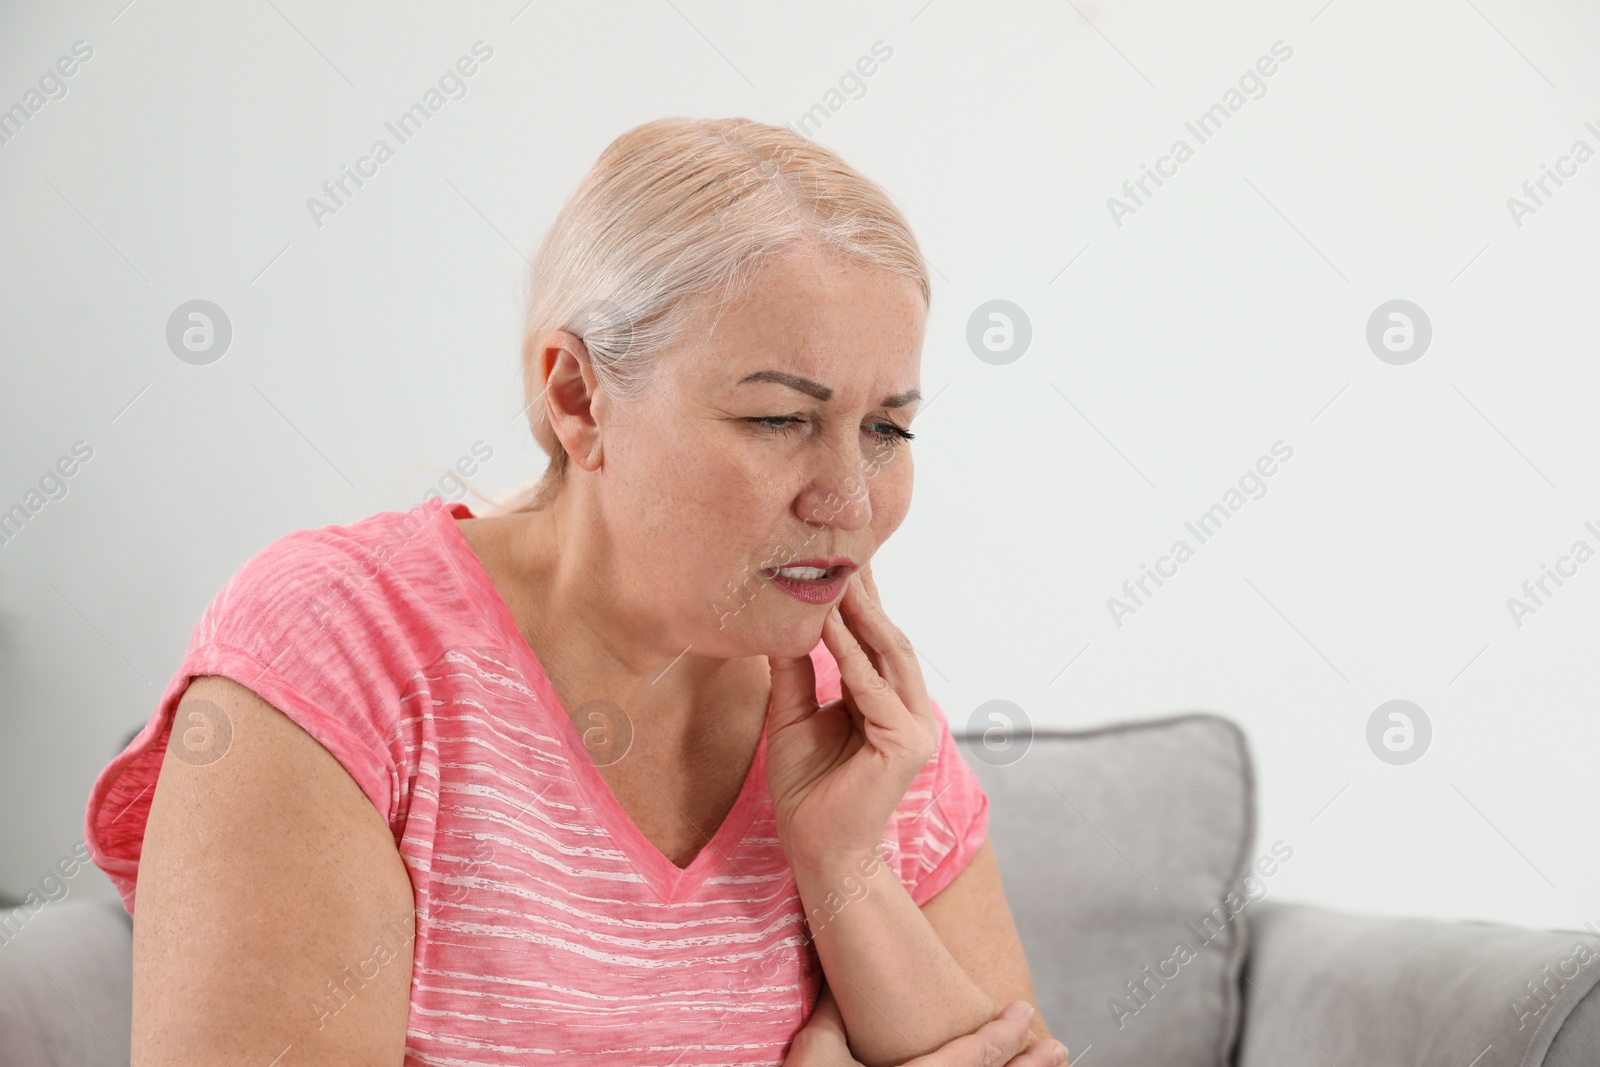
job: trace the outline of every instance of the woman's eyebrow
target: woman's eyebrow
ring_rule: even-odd
[[[745,376],[737,384],[766,381],[785,385],[823,401],[829,400],[833,394],[831,388],[801,376],[785,372],[771,371],[758,371]],[[881,405],[890,408],[901,407],[921,399],[920,391],[914,388],[905,392],[886,397]]]

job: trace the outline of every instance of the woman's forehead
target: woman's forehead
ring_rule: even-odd
[[[837,263],[815,264],[794,256],[759,273],[738,297],[699,308],[694,355],[680,369],[699,387],[735,394],[787,391],[802,381],[821,387],[799,390],[827,403],[828,396],[873,394],[872,402],[914,391],[918,385],[924,316],[920,293],[909,280],[878,270],[855,269],[849,277],[840,277]]]
[[[825,402],[833,399],[837,392],[833,387],[804,375],[786,371],[769,369],[752,372],[737,380],[736,386],[764,383],[776,384]],[[914,386],[895,393],[887,394],[878,402],[880,406],[891,408],[903,407],[921,400],[921,391]]]
[[[676,364],[677,375],[684,386],[728,402],[780,400],[785,403],[813,401],[826,405],[857,404],[903,409],[920,401],[920,346],[894,349],[862,344],[844,348],[805,348],[763,343],[744,347],[699,346],[694,357]]]

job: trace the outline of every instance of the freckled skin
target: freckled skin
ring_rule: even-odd
[[[546,412],[570,459],[564,484],[553,502],[539,511],[459,521],[570,715],[589,701],[605,700],[624,709],[631,741],[626,757],[600,767],[603,778],[639,830],[671,861],[686,866],[733,806],[760,738],[771,684],[768,657],[804,656],[819,643],[828,606],[803,603],[771,585],[759,569],[798,558],[845,556],[864,566],[906,517],[912,493],[911,449],[890,427],[909,428],[918,402],[887,408],[884,399],[919,388],[925,311],[916,282],[805,245],[764,263],[741,294],[718,309],[706,297],[691,302],[696,321],[679,344],[655,356],[653,377],[638,399],[620,402],[595,379],[580,338],[558,330],[544,336],[536,353]],[[776,381],[739,382],[758,370],[798,375],[832,391],[826,401]],[[747,422],[753,418],[793,418],[787,433]]]
[[[557,502],[538,512],[462,522],[462,530],[488,560],[519,623],[570,706],[602,696],[628,707],[636,729],[678,742],[726,717],[728,705],[765,701],[768,656],[803,656],[819,642],[827,605],[806,605],[771,586],[757,571],[779,558],[847,556],[864,565],[902,522],[912,499],[912,466],[909,442],[887,443],[884,422],[908,429],[918,403],[886,409],[884,398],[918,388],[925,313],[915,282],[808,248],[767,262],[745,293],[717,312],[702,301],[700,323],[684,343],[658,356],[654,378],[639,401],[620,402],[598,387],[577,338],[555,330],[539,349],[552,424],[572,459]],[[774,381],[736,384],[755,370],[798,374],[833,390],[826,402]],[[800,419],[786,434],[744,421],[758,416]]]

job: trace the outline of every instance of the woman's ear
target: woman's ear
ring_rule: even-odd
[[[600,433],[595,410],[598,383],[583,340],[565,330],[553,330],[541,341],[540,368],[546,386],[540,401],[545,403],[551,428],[567,454],[570,462],[591,471],[599,466],[601,451]]]

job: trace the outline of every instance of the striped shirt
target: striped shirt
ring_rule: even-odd
[[[388,824],[412,883],[416,907],[406,1064],[599,1064],[626,1067],[782,1063],[789,1041],[813,1010],[824,977],[778,837],[766,782],[764,734],[737,800],[719,829],[685,869],[676,866],[644,837],[615,798],[511,614],[455,521],[473,513],[435,498],[407,512],[383,511],[349,525],[294,531],[249,558],[204,611],[182,660],[144,730],[100,772],[90,796],[84,828],[94,861],[111,879],[132,915],[143,830],[178,701],[192,676],[221,674],[246,686],[302,727],[340,762]],[[920,907],[962,871],[987,835],[988,801],[935,703],[942,740],[888,822],[881,856]],[[306,1004],[307,1021],[324,1021],[411,936],[403,914],[375,932],[373,952]],[[819,701],[839,696],[839,668],[821,642],[812,651]]]

